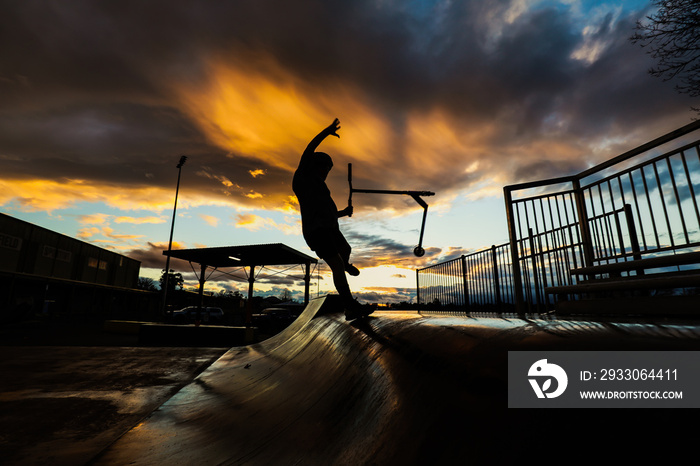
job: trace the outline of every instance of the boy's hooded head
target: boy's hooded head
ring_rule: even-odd
[[[327,153],[321,152],[314,152],[313,154],[312,163],[314,168],[322,177],[324,179],[333,167],[333,162],[331,157]]]

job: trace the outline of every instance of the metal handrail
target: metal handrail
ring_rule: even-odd
[[[518,312],[549,310],[557,296],[547,296],[543,288],[576,284],[577,277],[570,274],[571,269],[591,266],[595,263],[612,263],[677,252],[697,250],[700,244],[700,139],[654,156],[651,151],[700,129],[700,119],[575,175],[515,184],[503,187],[510,242],[417,270],[418,301],[422,304],[438,301],[460,306],[466,311],[486,305],[499,310],[503,304],[513,304]],[[585,180],[645,153],[652,156],[594,180]],[[513,199],[514,192],[556,186],[560,188]],[[494,252],[497,248],[500,256],[508,254],[510,261],[496,260]]]
[[[569,254],[587,266],[599,261],[614,261],[640,258],[641,254],[695,247],[700,239],[691,237],[687,223],[693,221],[700,226],[697,196],[686,153],[694,149],[700,161],[700,141],[692,142],[584,184],[583,180],[680,138],[700,129],[700,121],[693,122],[575,175],[506,186],[504,190],[511,250],[516,302],[519,311],[532,304],[530,298],[526,299],[523,279],[534,273],[533,280],[545,280],[553,278],[553,264],[549,262],[548,249],[532,245],[542,257],[541,272],[534,268],[526,274],[520,264],[530,257],[522,256],[515,244],[533,234],[524,232],[533,222],[536,226],[534,236],[538,238],[557,230],[554,218],[547,224],[546,214],[548,209],[551,216],[553,203],[558,209],[566,195],[574,198],[567,201],[575,206],[569,213],[574,219],[579,231],[580,243],[572,241],[562,247],[570,249]],[[514,199],[513,192],[557,185],[567,185],[564,190]],[[683,209],[679,187],[690,192],[694,209],[694,220],[692,209]],[[570,285],[570,278],[563,276],[555,285]],[[674,158],[680,158],[682,169],[673,170]],[[679,229],[682,239],[673,238]],[[624,207],[626,215],[617,217]],[[538,294],[543,284],[537,283]]]

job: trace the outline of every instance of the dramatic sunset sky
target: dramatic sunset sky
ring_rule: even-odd
[[[164,265],[180,155],[190,157],[183,168],[174,237],[176,249],[280,242],[313,256],[302,239],[298,206],[291,190],[292,174],[308,141],[337,117],[341,123],[340,138],[328,138],[320,148],[335,159],[328,183],[340,209],[347,203],[347,162],[352,162],[355,188],[433,191],[424,239],[425,257],[414,257],[423,210],[408,196],[354,195],[355,216],[340,220],[363,274],[349,282],[360,301],[410,301],[415,295],[415,268],[508,240],[501,189],[504,185],[572,174],[691,122],[696,103],[647,71],[654,63],[645,50],[629,41],[636,20],[650,13],[645,1],[511,0],[274,0],[200,1],[0,0],[0,212],[142,260],[141,276],[157,278]],[[262,281],[255,287],[264,293],[301,292],[297,270]],[[246,284],[214,275],[206,290],[246,290]],[[171,265],[195,285],[189,264],[173,260]],[[331,281],[324,274],[313,292],[332,289]]]

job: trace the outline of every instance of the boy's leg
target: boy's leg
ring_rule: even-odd
[[[335,244],[338,251],[342,259],[344,264],[344,268],[346,272],[353,276],[358,276],[360,273],[358,269],[353,265],[349,263],[350,256],[352,249],[351,247],[340,230],[338,230],[335,236]]]
[[[331,269],[335,287],[343,302],[346,320],[353,320],[371,314],[372,310],[363,308],[358,302],[353,299],[345,273],[345,270],[347,265],[339,253],[329,254],[323,258]]]
[[[347,280],[345,273],[345,264],[339,253],[331,254],[323,258],[331,269],[334,283],[336,290],[343,300],[344,302],[349,303],[353,301],[352,295]]]

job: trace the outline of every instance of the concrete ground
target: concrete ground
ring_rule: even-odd
[[[142,420],[226,352],[229,348],[151,348],[137,347],[137,336],[104,332],[99,324],[65,324],[38,322],[0,326],[0,459],[0,463],[11,465],[85,465],[101,451]]]
[[[95,459],[94,465],[230,464],[261,465],[293,464],[334,465],[520,464],[530,458],[567,461],[570,457],[597,459],[601,453],[630,463],[637,453],[649,458],[646,442],[668,446],[668,439],[683,444],[684,421],[693,416],[693,409],[508,409],[508,351],[565,350],[700,351],[700,327],[697,322],[581,319],[561,320],[545,317],[439,315],[414,312],[376,312],[367,319],[348,323],[330,298],[315,300],[290,328],[261,344],[231,349],[198,377]],[[666,461],[674,461],[679,450],[665,449]],[[557,450],[568,453],[558,457]]]
[[[644,409],[582,410],[507,409],[507,351],[561,350],[700,351],[700,321],[551,319],[546,317],[435,315],[412,312],[377,312],[368,320],[348,323],[335,307],[317,299],[289,329],[259,344],[230,348],[141,348],[128,338],[102,334],[97,328],[51,328],[29,325],[0,329],[0,372],[0,457],[3,464],[101,465],[224,464],[514,464],[538,457],[542,461],[591,458],[631,462],[640,456],[650,460],[657,451],[665,462],[678,462],[684,439],[695,410]]]

